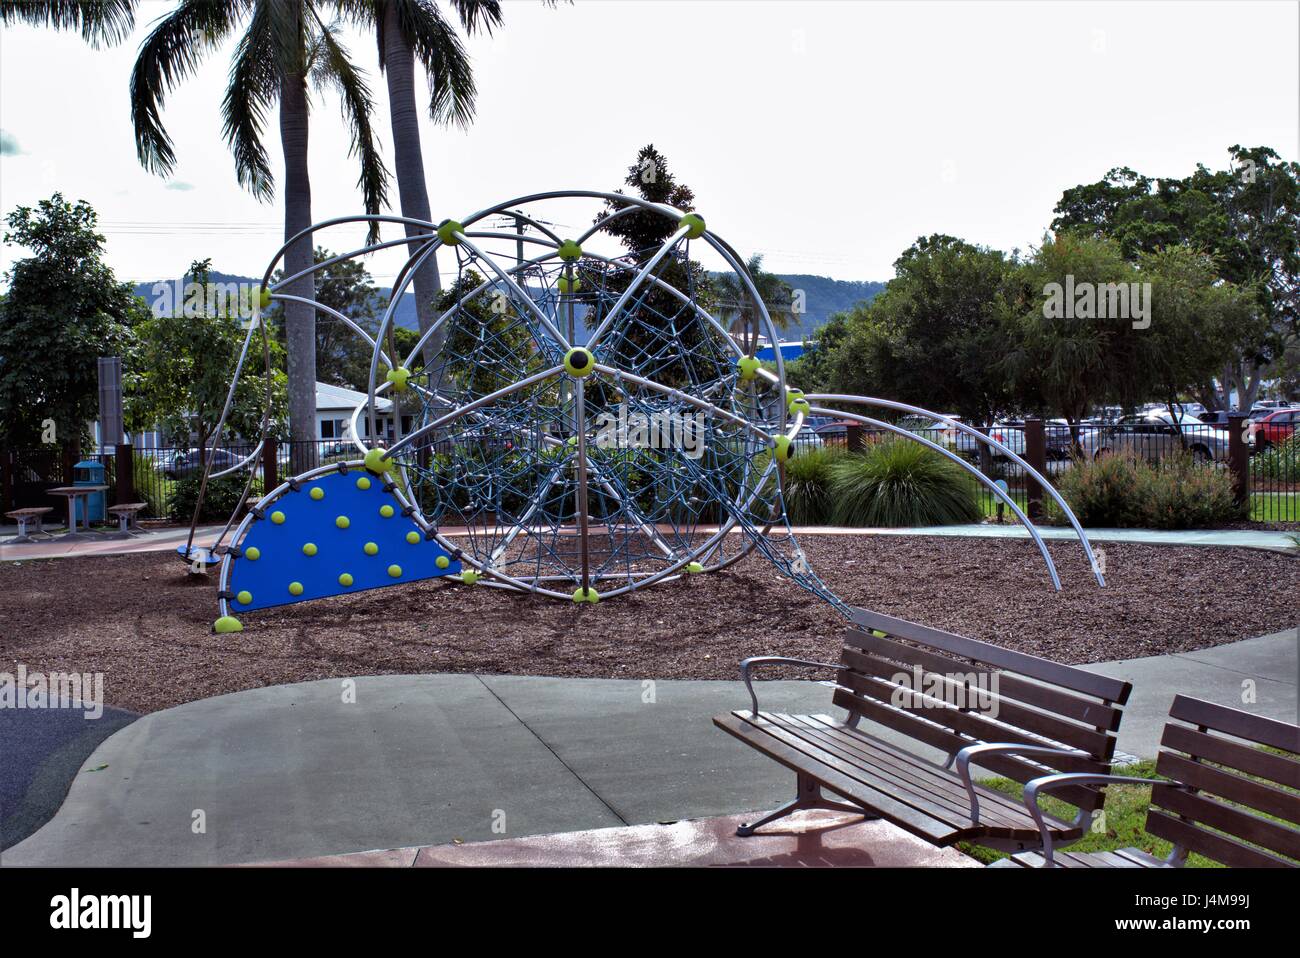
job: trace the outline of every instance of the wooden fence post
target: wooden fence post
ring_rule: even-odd
[[[852,453],[863,453],[865,446],[862,425],[855,422],[850,422],[846,427],[846,442],[847,450]]]
[[[1032,417],[1025,419],[1025,461],[1041,474],[1046,473],[1046,443],[1044,423],[1041,418]],[[1026,480],[1027,515],[1030,519],[1036,521],[1042,517],[1043,490],[1041,484],[1027,473]]]
[[[1228,412],[1228,466],[1232,481],[1235,502],[1238,506],[1248,504],[1250,492],[1249,463],[1249,450],[1245,440],[1249,421],[1248,414],[1240,411]]]
[[[266,494],[279,485],[278,472],[278,440],[274,437],[268,437],[263,445],[262,456],[263,484],[263,493]]]
[[[133,446],[129,443],[120,443],[115,445],[115,457],[116,501],[118,505],[135,502],[134,474],[133,465]]]

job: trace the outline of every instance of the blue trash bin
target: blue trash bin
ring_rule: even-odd
[[[87,513],[91,522],[103,522],[107,520],[106,503],[106,494],[102,491],[96,491],[85,497],[78,497],[76,501],[76,518],[79,523],[86,522]],[[96,460],[85,460],[74,464],[74,486],[97,485],[106,485],[106,470],[104,464]]]

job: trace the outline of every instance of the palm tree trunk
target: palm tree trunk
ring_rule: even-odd
[[[288,361],[288,395],[291,438],[293,442],[291,460],[294,473],[299,473],[315,465],[315,423],[316,341],[314,308],[303,303],[285,302],[284,307]],[[305,79],[301,74],[283,76],[281,83],[280,106],[280,132],[285,165],[284,191],[286,240],[311,225],[311,197],[308,167],[308,108]],[[312,236],[306,236],[289,248],[285,255],[285,271],[288,276],[313,266]],[[308,276],[294,282],[286,291],[307,298],[314,298],[314,277]]]
[[[416,102],[414,52],[401,29],[395,4],[387,3],[384,10],[385,71],[387,80],[394,151],[394,164],[403,216],[426,221],[432,221],[421,148],[418,107]],[[422,335],[432,326],[437,316],[436,304],[441,288],[439,272],[435,259],[431,256],[413,276],[419,329]],[[431,367],[441,352],[446,330],[441,330],[426,344],[423,354],[425,365]],[[420,227],[409,225],[405,229],[408,236],[420,234]],[[421,244],[411,243],[409,249],[413,255]]]

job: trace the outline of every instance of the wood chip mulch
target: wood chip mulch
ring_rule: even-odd
[[[520,596],[499,589],[431,581],[246,614],[244,633],[214,636],[215,580],[197,578],[170,552],[0,563],[0,670],[104,672],[106,705],[144,712],[247,688],[349,675],[460,672],[627,678],[733,679],[743,656],[765,653],[836,659],[843,620],[830,606],[798,588],[762,559],[751,557],[729,571],[666,584],[593,606]],[[1194,650],[1297,627],[1300,557],[1251,549],[1104,544],[1108,588],[1097,587],[1075,542],[1050,543],[1065,589],[1054,594],[1037,551],[1030,541],[928,537],[822,535],[799,540],[815,570],[844,601],[1071,664]]]

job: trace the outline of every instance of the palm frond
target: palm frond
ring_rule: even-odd
[[[389,173],[381,158],[370,120],[374,102],[363,72],[354,66],[347,50],[337,38],[334,27],[321,23],[317,39],[319,44],[313,79],[318,84],[331,83],[340,95],[343,116],[351,131],[351,147],[349,155],[359,159],[361,167],[358,185],[362,190],[366,213],[379,214],[386,205]],[[372,223],[370,229],[371,242],[378,239],[378,223]]]
[[[73,30],[79,32],[87,43],[96,48],[114,45],[127,38],[133,30],[136,0],[46,0],[42,2],[14,2],[7,0],[0,8],[0,20],[6,24],[25,23],[35,26],[46,26],[58,30]]]
[[[268,201],[274,196],[274,176],[262,137],[268,113],[279,94],[279,72],[273,52],[275,26],[270,8],[277,4],[264,2],[256,4],[249,26],[239,41],[233,54],[226,92],[222,102],[223,135],[234,155],[239,183],[260,200]]]
[[[503,23],[503,15],[499,0],[451,0],[451,5],[456,11],[468,35],[473,35],[476,30],[481,28],[490,35],[493,29]]]
[[[473,121],[475,107],[476,87],[471,64],[454,26],[445,19],[435,3],[430,0],[404,0],[398,8],[400,27],[410,43],[415,56],[425,68],[429,83],[430,95],[429,113],[435,123],[466,127]]]
[[[151,172],[166,176],[174,169],[175,159],[170,138],[162,124],[161,111],[164,98],[183,80],[193,73],[204,55],[220,43],[233,27],[242,9],[248,5],[248,0],[183,0],[172,13],[160,19],[140,47],[130,81],[132,116],[139,162]]]

